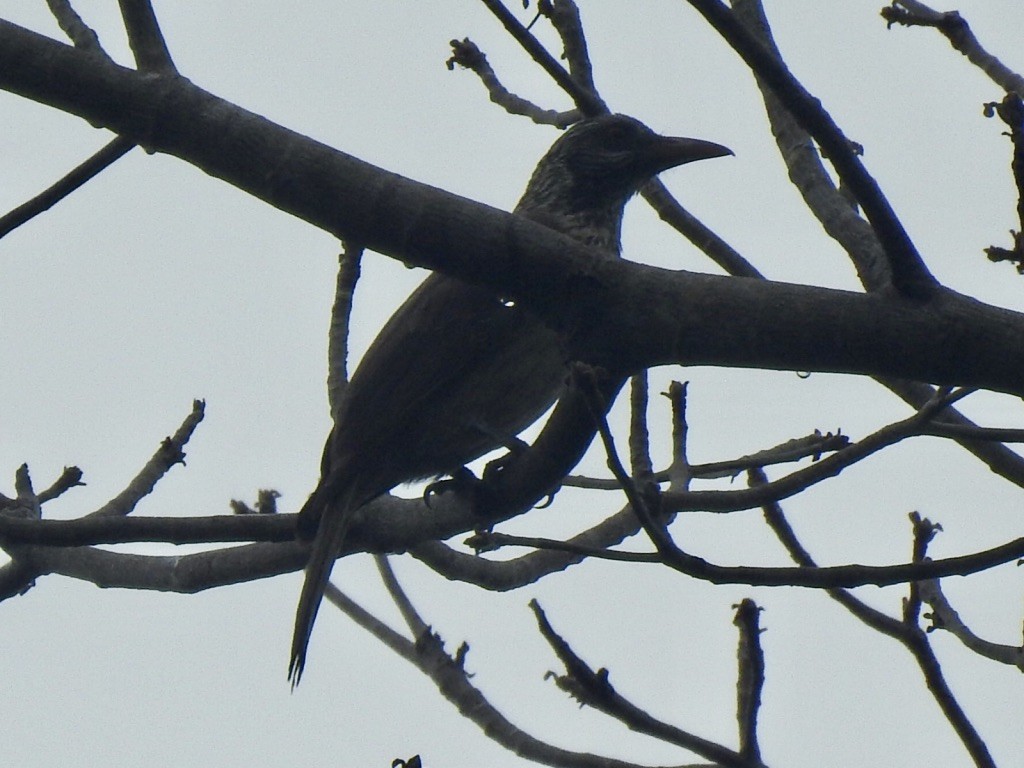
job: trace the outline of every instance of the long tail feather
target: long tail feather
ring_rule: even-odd
[[[310,497],[300,512],[300,520],[320,517],[319,526],[305,570],[305,578],[297,608],[288,675],[293,690],[300,682],[305,664],[307,649],[315,619],[337,555],[344,541],[354,510],[354,488],[339,495],[325,493],[326,489],[318,489]],[[336,501],[328,508],[323,501],[324,497],[333,497]]]

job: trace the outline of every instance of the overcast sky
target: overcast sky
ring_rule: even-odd
[[[45,507],[47,517],[79,517],[118,493],[200,397],[208,413],[188,449],[188,466],[174,468],[137,512],[152,515],[224,515],[232,497],[253,501],[257,488],[277,488],[282,511],[295,511],[315,484],[328,419],[324,386],[327,326],[338,246],[332,238],[175,159],[134,151],[79,192],[0,242],[0,491],[12,496],[14,470],[27,461],[38,489],[48,487],[66,464],[82,467],[87,484]],[[389,766],[392,758],[422,753],[427,768],[524,765],[461,718],[425,679],[329,606],[320,613],[302,686],[290,694],[285,671],[300,573],[191,596],[109,590],[51,575],[0,608],[0,753],[8,765]],[[715,587],[649,566],[591,563],[513,593],[494,595],[441,579],[407,556],[393,561],[417,606],[452,648],[467,640],[473,681],[520,727],[559,746],[653,764],[686,763],[690,758],[576,706],[542,676],[557,663],[537,632],[526,603],[537,596],[554,624],[592,665],[609,667],[613,684],[654,715],[734,747],[735,604],[748,595],[762,605],[767,671],[761,734],[764,759],[772,766],[968,765],[967,758],[902,647],[865,629],[824,595],[805,590]],[[471,73],[445,70],[449,39],[469,36],[480,45],[508,87],[550,109],[570,105],[477,2],[222,2],[155,5],[180,73],[218,96],[391,171],[509,210],[556,131],[501,112]],[[865,152],[865,159],[940,281],[982,300],[1021,311],[1024,282],[1009,268],[985,263],[983,247],[1009,244],[1016,200],[1001,123],[982,117],[982,103],[1003,95],[933,30],[885,29],[877,1],[768,0],[769,16],[789,65]],[[672,170],[661,177],[682,202],[773,279],[858,290],[851,267],[802,206],[777,155],[751,76],[684,1],[613,2],[582,1],[598,86],[612,108],[639,117],[661,132],[709,139],[732,147],[737,156]],[[799,534],[822,564],[905,562],[911,550],[907,514],[914,509],[943,525],[933,556],[969,553],[1020,536],[1020,496],[956,447],[922,438],[886,451],[786,505]],[[846,376],[702,369],[656,371],[652,392],[673,378],[690,380],[691,460],[729,459],[822,428],[860,437],[909,411],[873,382]],[[112,138],[82,120],[0,93],[0,210],[7,211],[47,186]],[[1024,750],[1020,674],[970,656],[952,637],[933,638],[957,694],[1001,765],[1017,765]],[[688,516],[673,528],[688,550],[722,564],[789,564],[757,513]],[[1011,565],[948,585],[948,593],[977,632],[999,643],[1020,642],[1020,572]],[[353,322],[353,349],[360,353],[392,310],[424,274],[368,253]],[[623,241],[626,258],[676,268],[717,271],[636,200],[629,208]],[[1024,6],[1011,0],[964,0],[956,5],[989,49],[1020,72]],[[566,496],[502,530],[568,536],[622,505],[618,497]],[[398,628],[369,557],[339,563],[335,582]],[[75,3],[117,60],[131,64],[113,0]],[[988,425],[1024,426],[1019,399],[978,395],[963,410]],[[40,0],[0,0],[0,16],[63,40]],[[669,417],[662,398],[652,398],[652,439],[665,456]],[[860,590],[861,597],[896,616],[904,588]],[[584,469],[605,476],[602,457],[594,451]],[[131,551],[171,553],[174,547],[146,546]]]

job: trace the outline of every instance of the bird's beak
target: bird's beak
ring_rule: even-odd
[[[699,160],[733,155],[734,153],[727,147],[711,142],[697,139],[678,137],[659,137],[650,149],[650,159],[655,173],[684,164]]]

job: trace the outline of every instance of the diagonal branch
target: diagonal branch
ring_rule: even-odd
[[[762,45],[720,0],[687,0],[735,50],[756,75],[769,85],[793,116],[821,145],[840,177],[860,204],[882,243],[892,272],[893,285],[901,294],[911,298],[922,299],[931,295],[938,284],[928,269],[906,231],[877,184],[867,171],[853,150],[851,143],[818,100],[807,91],[776,56]]]
[[[895,24],[906,26],[927,26],[937,28],[947,39],[953,48],[964,55],[1005,91],[1016,93],[1019,97],[1024,98],[1024,78],[1002,63],[998,58],[986,51],[972,31],[967,21],[957,11],[937,12],[919,0],[893,0],[890,6],[882,9],[881,14],[890,28]]]
[[[95,55],[110,58],[103,48],[95,31],[89,27],[71,5],[69,0],[46,0],[51,13],[61,29],[73,43],[75,47]]]
[[[625,698],[612,687],[607,669],[592,670],[552,627],[539,603],[534,599],[530,603],[542,635],[566,668],[566,675],[549,674],[558,686],[579,701],[619,720],[635,731],[646,734],[691,751],[703,758],[714,761],[715,766],[727,766],[731,768],[763,768],[763,764],[756,755],[744,755],[665,722],[658,720]]]
[[[152,149],[174,155],[328,231],[414,264],[439,269],[522,302],[552,327],[578,331],[567,338],[567,355],[628,374],[649,366],[673,363],[894,375],[917,380],[959,384],[1024,394],[1024,317],[940,290],[925,304],[819,288],[670,271],[603,256],[536,223],[406,180],[330,149],[229,104],[179,78],[152,78],[95,59],[11,24],[0,22],[0,86],[103,123]]]
[[[467,645],[463,645],[454,657],[446,653],[441,637],[430,631],[417,635],[415,641],[409,640],[364,609],[332,584],[328,584],[324,594],[327,599],[399,656],[412,664],[433,682],[443,696],[458,709],[461,714],[476,725],[491,739],[514,754],[535,762],[572,768],[642,768],[637,764],[591,754],[566,750],[539,740],[518,727],[498,711],[479,689],[470,683],[471,676],[464,667]]]
[[[100,150],[43,192],[15,208],[0,218],[0,239],[18,227],[52,207],[93,178],[131,150],[136,143],[122,137],[116,137]]]
[[[176,73],[176,69],[160,28],[150,0],[118,0],[129,43],[139,69],[145,71],[168,73]]]
[[[596,93],[577,82],[518,20],[503,4],[500,0],[482,0],[483,3],[501,23],[506,30],[573,100],[579,109],[585,114],[592,116],[609,113],[609,109]]]

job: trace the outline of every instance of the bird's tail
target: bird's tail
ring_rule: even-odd
[[[319,520],[309,559],[305,569],[305,580],[301,591],[296,614],[288,676],[294,690],[300,681],[305,664],[307,649],[316,615],[329,579],[334,562],[347,534],[353,513],[358,507],[359,501],[356,497],[356,489],[351,486],[338,494],[336,489],[318,488],[310,497],[299,513],[300,521]],[[325,503],[325,498],[332,500]]]

